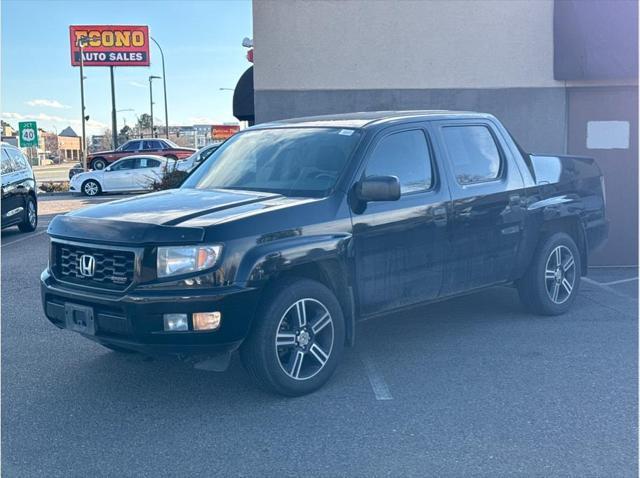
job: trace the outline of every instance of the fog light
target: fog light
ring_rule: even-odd
[[[187,314],[163,314],[164,322],[164,331],[188,331],[188,321]]]
[[[194,330],[214,330],[220,327],[221,319],[221,313],[216,311],[217,312],[193,313],[193,326]]]

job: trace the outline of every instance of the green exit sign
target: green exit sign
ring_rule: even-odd
[[[19,122],[19,137],[20,147],[38,147],[38,133],[37,126],[35,121],[28,122]]]

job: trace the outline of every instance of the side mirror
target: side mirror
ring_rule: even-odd
[[[104,168],[104,171],[107,172],[111,171],[111,166],[106,166],[108,167]]]
[[[374,201],[395,201],[399,199],[401,195],[401,189],[398,177],[394,176],[370,176],[357,183],[355,191],[358,199],[365,202]]]

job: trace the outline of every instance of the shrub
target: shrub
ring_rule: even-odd
[[[152,189],[155,191],[178,188],[184,181],[188,175],[188,173],[184,171],[174,170],[165,170],[161,178],[157,179],[152,182]]]
[[[44,192],[48,193],[57,192],[68,192],[69,188],[69,181],[49,181],[47,182],[43,182],[39,184],[39,189]]]

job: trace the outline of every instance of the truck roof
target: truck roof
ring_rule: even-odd
[[[407,110],[405,111],[388,111],[358,112],[342,114],[312,116],[295,118],[276,121],[265,123],[252,127],[256,129],[265,128],[284,127],[301,126],[362,128],[374,124],[385,123],[394,121],[421,118],[438,119],[461,118],[492,118],[492,115],[484,113],[461,111],[439,110]]]

